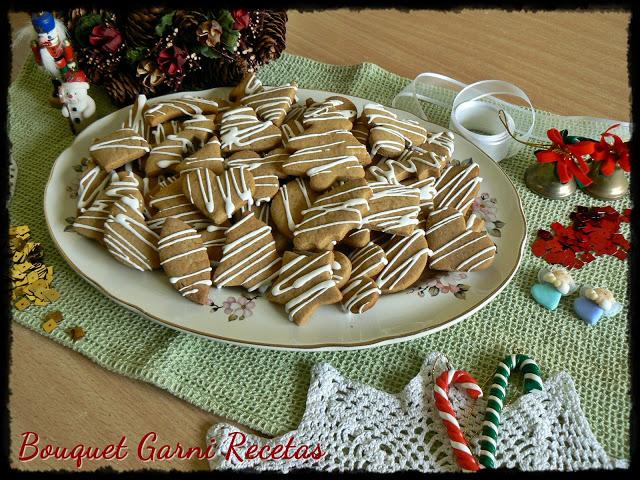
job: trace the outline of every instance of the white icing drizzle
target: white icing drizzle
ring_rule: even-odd
[[[381,104],[370,103],[364,106],[365,115],[368,123],[371,126],[370,131],[371,155],[376,155],[381,148],[387,151],[403,152],[406,145],[418,145],[425,142],[427,131],[418,122],[411,120],[399,120],[396,115],[385,109]],[[385,134],[389,135],[392,137],[387,139]],[[375,135],[379,133],[383,135]]]
[[[417,217],[420,211],[419,203],[420,197],[420,190],[401,185],[389,184],[384,182],[373,182],[368,184],[374,193],[369,200],[369,212],[363,219],[363,224],[372,230],[376,230],[389,233],[396,233],[393,231],[419,224]],[[396,197],[392,201],[404,203],[400,207],[394,208],[387,208],[389,197]],[[407,234],[412,232],[406,231]]]
[[[231,284],[236,286],[236,280],[240,277],[240,284],[250,292],[269,284],[278,274],[281,259],[277,253],[271,232],[271,226],[263,225],[258,228],[250,230],[232,241],[228,239],[234,236],[236,230],[247,222],[253,222],[257,220],[252,211],[232,226],[228,228],[226,233],[227,241],[223,249],[223,256],[214,278],[216,285],[220,287]],[[247,273],[257,268],[248,277]]]
[[[110,179],[110,175],[105,175],[105,177],[96,184],[98,178],[102,170],[100,166],[96,165],[85,173],[80,180],[77,195],[77,207],[81,213],[85,211],[87,206],[91,205],[95,199],[104,189]]]
[[[380,289],[392,290],[408,273],[421,258],[426,255],[431,255],[434,253],[427,247],[419,248],[409,256],[401,262],[402,258],[415,242],[425,235],[424,230],[416,229],[410,236],[404,237],[397,237],[397,241],[386,253],[388,263],[380,273],[377,278],[376,283]]]
[[[207,168],[200,168],[188,174],[187,178],[188,196],[189,200],[194,203],[192,192],[192,179],[196,177],[201,197],[207,212],[213,213],[215,209],[215,201],[212,183],[215,181],[217,188],[222,200],[227,218],[231,218],[234,212],[243,204],[250,208],[253,204],[253,199],[251,191],[247,183],[246,178],[245,169],[241,168],[232,168],[226,171],[221,175],[216,175]],[[241,204],[236,207],[239,202]]]
[[[297,87],[289,85],[276,87],[250,94],[244,97],[241,102],[244,105],[252,108],[258,117],[264,121],[271,121],[275,124],[282,121],[291,106]]]
[[[278,280],[272,285],[271,294],[275,297],[285,294],[293,290],[303,289],[284,305],[291,321],[295,320],[298,313],[305,307],[318,298],[328,290],[336,285],[335,281],[331,279],[332,267],[328,259],[332,252],[327,252],[310,256],[300,255],[281,267]],[[318,281],[318,277],[329,275],[329,280]],[[315,268],[310,268],[317,263],[321,265]],[[307,271],[301,275],[301,271]]]
[[[479,171],[479,167],[477,163],[473,162],[471,164],[461,169],[460,166],[454,165],[448,166],[437,180],[434,187],[438,193],[434,199],[434,205],[438,208],[442,208],[451,206],[459,210],[464,211],[473,201],[473,195],[476,185],[482,181],[482,178],[476,175]],[[474,172],[476,176],[473,176]]]
[[[286,218],[288,227],[291,232],[295,231],[296,224],[293,218],[288,188],[289,184],[288,182],[280,187],[280,191],[283,203]],[[310,208],[312,204],[306,184],[301,178],[296,178],[291,183],[295,182],[305,201],[306,209]]]
[[[211,100],[198,97],[189,96],[185,96],[180,99],[170,100],[165,102],[161,102],[157,104],[145,111],[144,116],[147,121],[155,121],[154,118],[158,116],[174,118],[180,116],[192,116],[204,114],[204,107],[211,113],[215,113],[219,107],[218,102]]]
[[[285,172],[296,174],[304,173],[310,177],[323,174],[334,173],[340,168],[344,168],[345,172],[338,176],[338,178],[361,178],[364,172],[357,153],[358,149],[361,155],[369,156],[365,146],[360,144],[348,131],[339,129],[320,133],[307,133],[298,135],[287,142],[287,148],[295,151],[284,164]],[[311,138],[313,142],[312,146],[304,146]]]
[[[149,148],[145,138],[137,134],[134,130],[123,128],[116,131],[113,135],[118,135],[125,134],[116,138],[99,141],[89,147],[89,152],[94,152],[99,150],[112,149],[119,149],[117,148],[128,149],[142,150],[145,152],[149,152]]]
[[[234,147],[241,148],[246,147],[268,139],[281,138],[281,134],[280,130],[274,131],[274,124],[270,121],[262,122],[257,119],[253,110],[249,107],[231,109],[222,115],[222,124],[220,130],[221,149],[226,150]]]

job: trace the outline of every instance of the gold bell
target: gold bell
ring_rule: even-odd
[[[591,167],[589,176],[594,182],[583,189],[586,193],[598,199],[609,200],[617,199],[623,196],[628,192],[629,184],[628,179],[619,165],[610,176],[603,175],[600,171],[601,161],[593,161]]]
[[[555,199],[561,199],[571,195],[575,192],[577,185],[573,178],[568,182],[563,184],[559,179],[556,173],[556,163],[536,163],[525,170],[524,180],[527,187],[535,193],[546,198]]]

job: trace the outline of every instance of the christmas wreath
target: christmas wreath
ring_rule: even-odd
[[[79,67],[85,71],[91,83],[104,86],[112,101],[118,105],[131,104],[138,93],[151,97],[182,90],[194,90],[237,84],[244,74],[279,57],[285,46],[287,14],[282,10],[180,10],[159,7],[124,11],[108,10],[73,9],[56,13],[65,23],[75,47]]]

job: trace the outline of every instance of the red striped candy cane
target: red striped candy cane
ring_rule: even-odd
[[[451,369],[441,373],[438,377],[434,386],[434,395],[436,407],[440,416],[447,430],[449,439],[459,466],[466,472],[472,472],[480,469],[479,463],[474,457],[469,449],[468,444],[462,432],[454,411],[448,397],[449,388],[451,384],[456,384],[463,388],[472,399],[476,399],[482,396],[482,391],[477,382],[468,372],[460,370]]]

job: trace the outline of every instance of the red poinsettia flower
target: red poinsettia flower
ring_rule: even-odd
[[[586,140],[571,144],[566,144],[561,133],[558,129],[552,128],[546,133],[553,144],[548,149],[536,151],[535,155],[539,163],[549,163],[556,162],[558,177],[562,183],[567,183],[574,177],[578,180],[585,186],[591,185],[592,181],[588,176],[589,171],[589,167],[583,156],[593,154],[596,142],[592,141]]]
[[[172,77],[183,73],[182,68],[187,58],[187,51],[177,46],[172,46],[161,51],[157,60],[158,65],[161,71],[165,74]]]
[[[250,15],[248,11],[243,9],[236,9],[231,11],[234,21],[232,28],[236,30],[243,30],[249,26],[250,22]]]
[[[602,134],[599,142],[595,144],[595,149],[591,156],[594,160],[601,161],[600,167],[600,171],[603,175],[608,176],[612,175],[618,164],[625,172],[630,172],[631,168],[630,161],[630,155],[628,146],[628,142],[623,142],[621,138],[617,135],[609,132],[620,125],[616,124],[610,127]],[[610,138],[614,141],[611,143],[607,140]]]
[[[123,42],[122,37],[118,29],[114,26],[107,23],[95,25],[92,30],[89,37],[89,41],[91,45],[109,53],[115,53],[119,48]]]

